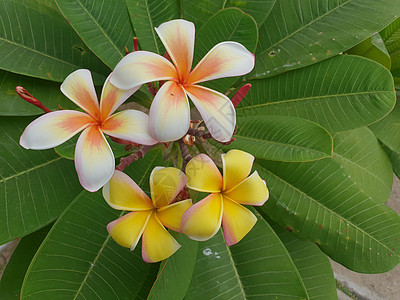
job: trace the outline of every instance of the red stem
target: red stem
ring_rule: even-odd
[[[43,110],[46,113],[48,113],[52,111],[48,108],[42,103],[34,97],[27,91],[23,87],[19,86],[17,86],[16,89],[17,94],[23,99],[28,102]]]

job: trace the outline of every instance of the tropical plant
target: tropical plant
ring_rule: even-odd
[[[0,281],[0,299],[232,299],[287,299],[337,299],[335,283],[329,257],[355,272],[378,273],[389,271],[400,262],[400,216],[385,204],[391,192],[394,173],[400,176],[400,139],[398,135],[400,111],[396,101],[396,90],[400,90],[400,0],[241,0],[217,1],[157,0],[2,0],[0,8],[0,245],[22,237]],[[232,99],[229,110],[236,106],[236,128],[227,129],[229,137],[235,129],[232,141],[214,127],[217,120],[207,120],[205,110],[191,106],[190,117],[183,130],[186,136],[176,132],[166,139],[154,146],[152,140],[142,147],[115,136],[106,139],[117,162],[118,172],[123,171],[152,199],[150,177],[155,167],[172,167],[185,170],[192,157],[209,156],[221,169],[225,160],[220,155],[236,148],[255,156],[253,167],[269,188],[269,201],[248,211],[256,220],[254,227],[236,244],[227,246],[221,229],[207,241],[195,241],[180,233],[170,233],[180,246],[172,256],[160,262],[150,263],[143,261],[139,246],[132,251],[117,244],[107,231],[107,225],[125,213],[108,206],[101,191],[93,193],[82,189],[73,163],[78,136],[53,149],[37,151],[23,149],[18,142],[24,129],[44,111],[78,109],[60,90],[60,84],[77,69],[89,69],[99,96],[104,82],[126,54],[140,49],[164,56],[167,50],[154,29],[172,19],[183,19],[193,23],[196,29],[193,67],[217,44],[230,40],[255,54],[255,68],[248,74],[199,83],[199,88]],[[125,103],[121,110],[132,107],[147,113],[157,122],[149,109],[157,91],[172,85],[176,78],[142,85]],[[193,203],[199,203],[212,190],[189,191]],[[183,189],[183,200],[189,198],[188,191]],[[171,116],[168,122],[181,124]],[[226,192],[222,187],[214,195]],[[228,111],[218,110],[221,117]]]

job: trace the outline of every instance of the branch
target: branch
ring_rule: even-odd
[[[115,169],[121,171],[122,171],[132,163],[137,160],[144,157],[144,156],[148,151],[152,149],[153,146],[143,146],[143,147],[139,149],[135,152],[131,154],[128,156],[121,158],[120,163]]]
[[[187,147],[182,138],[178,142],[180,149],[183,161],[182,170],[184,172],[185,172],[186,166],[188,162],[192,159],[192,157],[189,152]]]

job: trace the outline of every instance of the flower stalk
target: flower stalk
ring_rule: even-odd
[[[48,108],[40,101],[31,95],[26,89],[21,86],[17,86],[16,89],[17,94],[23,99],[28,102],[39,108],[45,112],[46,113],[48,113],[52,111]]]

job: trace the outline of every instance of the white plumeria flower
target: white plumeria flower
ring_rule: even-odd
[[[96,191],[109,181],[114,172],[115,166],[114,154],[105,138],[104,134],[117,138],[144,145],[153,145],[157,143],[150,135],[148,129],[148,117],[145,113],[134,110],[127,110],[111,115],[115,110],[139,88],[139,86],[126,90],[121,90],[112,85],[107,78],[102,91],[100,103],[98,102],[90,71],[83,68],[70,74],[61,85],[61,92],[87,113],[71,110],[61,110],[48,113],[35,120],[27,126],[20,139],[20,145],[25,148],[39,150],[53,148],[65,142],[78,133],[83,130],[77,142],[75,152],[75,165],[81,185],[87,190],[92,192]]]
[[[236,123],[235,109],[228,97],[216,91],[196,84],[203,82],[224,77],[240,76],[248,73],[254,68],[254,55],[239,43],[229,41],[220,43],[211,49],[191,72],[192,65],[195,31],[194,24],[184,20],[174,20],[161,24],[156,30],[174,64],[158,54],[145,51],[136,51],[125,56],[117,65],[110,80],[117,88],[128,89],[145,83],[154,81],[167,80],[157,93],[151,106],[149,116],[149,130],[153,137],[162,142],[177,140],[187,133],[190,123],[190,109],[187,97],[188,95],[201,115],[213,138],[221,142],[227,142],[231,139]]]

